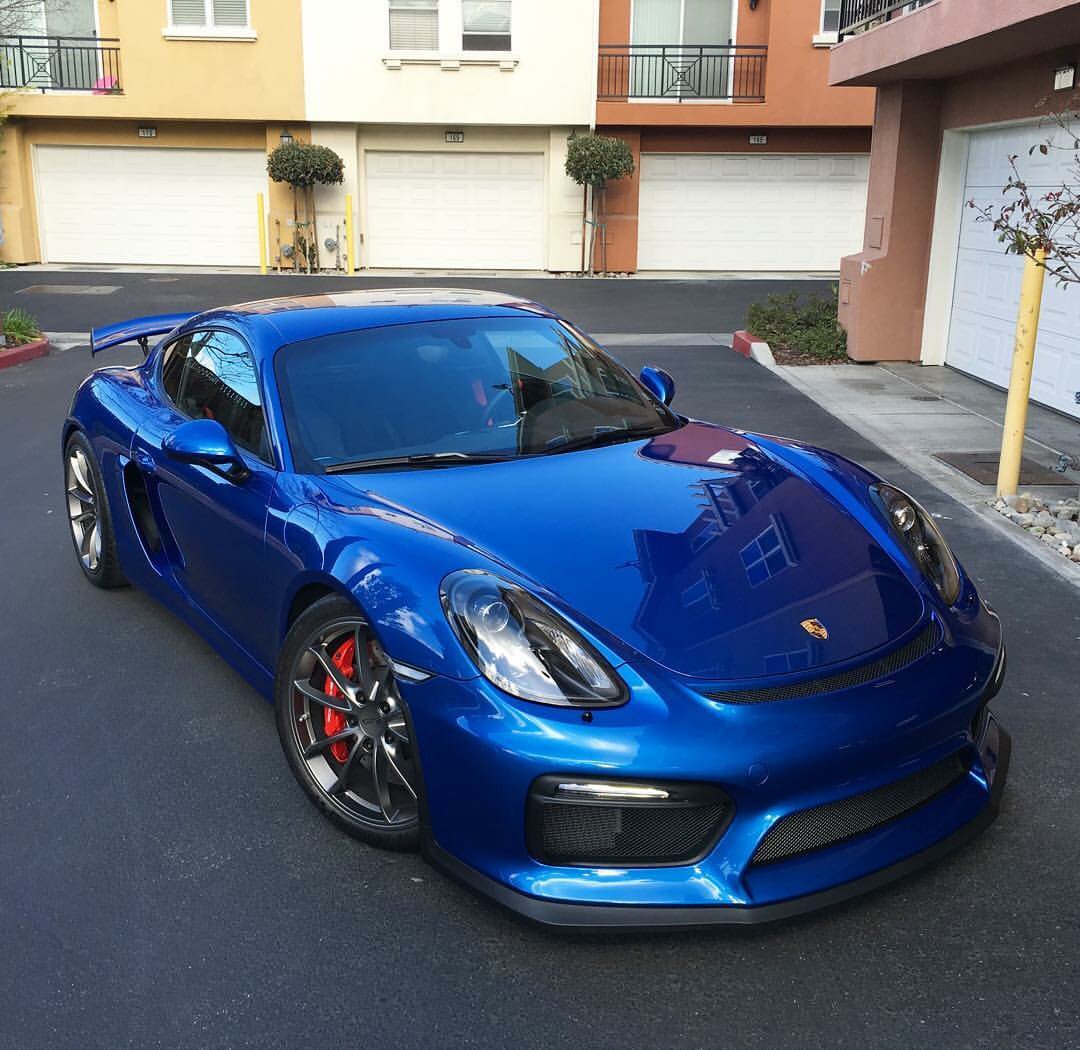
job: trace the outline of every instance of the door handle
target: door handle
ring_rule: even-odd
[[[156,467],[155,460],[148,451],[140,448],[135,451],[134,456],[135,461],[140,469],[145,473],[150,474],[154,472]]]

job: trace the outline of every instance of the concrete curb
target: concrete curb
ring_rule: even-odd
[[[44,336],[36,340],[11,348],[0,348],[0,369],[10,367],[44,356],[49,353],[50,347],[49,339]]]
[[[734,332],[731,347],[734,351],[743,355],[770,369],[775,368],[775,361],[769,344],[744,330]]]

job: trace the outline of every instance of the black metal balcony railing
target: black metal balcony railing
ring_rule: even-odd
[[[864,31],[898,16],[906,14],[915,9],[926,5],[932,0],[842,0],[839,21],[839,35],[842,37]]]
[[[692,99],[727,100],[745,102],[763,102],[764,97],[766,46],[726,45],[600,45],[598,71],[598,99],[603,100],[668,99],[680,101]]]
[[[79,38],[36,36],[0,36],[0,89],[27,88],[42,90],[85,91],[104,94],[112,94],[121,92],[119,40],[114,38]]]

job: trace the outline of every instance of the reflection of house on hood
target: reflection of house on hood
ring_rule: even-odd
[[[701,511],[685,531],[674,533],[635,529],[638,568],[648,588],[635,620],[636,627],[660,647],[671,644],[670,622],[682,623],[679,664],[701,677],[742,677],[783,673],[830,661],[824,642],[813,638],[799,625],[803,617],[819,615],[837,624],[837,602],[846,607],[845,622],[881,621],[883,600],[873,567],[874,556],[884,557],[857,525],[845,523],[839,530],[836,517],[799,512],[808,493],[806,484],[736,434],[730,434],[730,447],[716,448],[716,431],[699,436],[710,440],[710,449],[677,448],[657,438],[646,453],[671,462],[717,463],[726,472],[698,484]],[[838,584],[836,551],[845,544],[858,544],[869,557],[864,570]]]

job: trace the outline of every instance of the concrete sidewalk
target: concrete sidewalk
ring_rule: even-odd
[[[1058,573],[1080,584],[1080,568],[1059,557],[989,507],[996,494],[994,484],[984,485],[937,457],[941,453],[997,452],[1000,448],[1006,393],[949,368],[905,363],[872,365],[774,366],[773,371],[863,436],[985,518]],[[1021,489],[1048,503],[1078,495],[1080,471],[1069,469],[1058,475],[1060,457],[1080,457],[1080,423],[1032,403],[1029,410],[1024,458],[1052,471],[1065,484],[1021,485]]]

